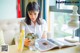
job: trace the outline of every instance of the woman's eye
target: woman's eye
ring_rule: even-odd
[[[36,15],[36,13],[33,14]]]
[[[28,14],[33,15],[31,13]]]

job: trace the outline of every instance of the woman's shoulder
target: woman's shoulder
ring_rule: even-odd
[[[42,24],[43,24],[47,23],[45,19],[41,19]]]
[[[25,20],[25,19],[24,19],[19,22],[23,25],[26,25]]]

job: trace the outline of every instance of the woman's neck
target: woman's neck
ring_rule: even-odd
[[[36,25],[36,21],[33,21],[34,27]]]

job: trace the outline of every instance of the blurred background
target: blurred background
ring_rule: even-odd
[[[4,19],[19,18],[24,18],[25,16],[26,8],[26,4],[27,6],[28,2],[33,1],[35,1],[39,3],[41,12],[41,17],[47,21],[48,26],[48,30],[52,35],[52,37],[61,37],[72,36],[72,30],[67,26],[69,25],[67,25],[70,19],[70,14],[71,14],[73,10],[73,6],[75,5],[78,6],[78,14],[80,14],[80,8],[79,4],[80,6],[80,1],[78,0],[74,0],[77,2],[75,4],[71,3],[68,4],[67,2],[67,4],[63,3],[57,3],[57,1],[73,1],[71,0],[0,0],[0,19]]]

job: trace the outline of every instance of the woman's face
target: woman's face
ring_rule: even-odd
[[[31,21],[35,22],[38,16],[39,12],[40,11],[29,11],[28,14],[31,20]]]

